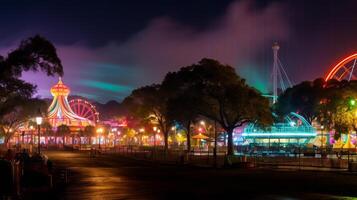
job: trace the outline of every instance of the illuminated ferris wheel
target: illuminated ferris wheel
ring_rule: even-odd
[[[357,80],[357,71],[356,67],[357,63],[357,53],[355,53],[343,59],[332,68],[329,72],[325,78],[325,81],[327,81],[331,79],[335,79],[340,81],[343,80],[349,80],[347,81],[353,80]]]
[[[99,120],[99,114],[95,108],[96,107],[89,102],[85,100],[81,99],[73,99],[69,101],[69,103],[71,108],[77,115],[92,121],[92,122],[97,123]]]

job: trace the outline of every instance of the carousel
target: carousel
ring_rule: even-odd
[[[61,125],[66,125],[70,127],[72,131],[80,130],[89,125],[94,126],[96,122],[84,117],[80,116],[72,110],[68,100],[68,96],[70,92],[70,90],[62,81],[60,77],[58,83],[53,86],[50,90],[53,97],[52,102],[48,109],[48,115],[47,119],[49,123],[50,123],[52,127],[57,127]]]

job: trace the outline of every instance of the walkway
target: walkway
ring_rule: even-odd
[[[339,199],[342,197],[349,197],[357,195],[355,188],[357,188],[357,176],[352,174],[331,172],[313,172],[257,170],[225,169],[220,170],[184,167],[160,166],[147,162],[141,162],[127,159],[113,155],[90,159],[87,153],[59,152],[47,152],[50,159],[54,160],[55,165],[67,166],[71,172],[68,186],[58,195],[60,199],[225,199],[233,195],[241,199],[286,199],[290,198],[305,199]]]

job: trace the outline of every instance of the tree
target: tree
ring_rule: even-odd
[[[91,137],[95,136],[96,132],[96,130],[94,126],[89,125],[85,127],[83,133],[86,138],[87,136],[87,139],[90,145],[91,145]]]
[[[10,127],[19,125],[19,123],[33,115],[33,112],[40,108],[35,105],[29,106],[39,99],[31,99],[37,87],[20,79],[23,71],[38,71],[40,70],[46,72],[46,74],[51,76],[56,74],[61,75],[63,74],[63,69],[61,62],[56,53],[56,49],[49,41],[38,35],[22,41],[19,47],[11,52],[6,56],[0,56],[0,128],[5,136],[5,141],[8,141],[12,128],[8,128]]]
[[[46,110],[47,106],[46,102],[42,100],[34,98],[35,99],[22,100],[17,103],[18,105],[15,106],[12,110],[7,112],[1,119],[0,117],[0,132],[3,137],[4,137],[4,142],[6,146],[10,139],[20,126],[21,125],[32,118],[37,116],[38,114],[39,116],[39,110]]]
[[[196,111],[196,107],[198,103],[196,96],[196,91],[193,90],[193,88],[187,89],[190,85],[190,71],[181,69],[180,73],[172,72],[174,73],[168,73],[165,77],[162,83],[162,89],[166,91],[165,94],[170,94],[167,103],[167,116],[170,122],[177,122],[183,126],[186,130],[186,136],[187,140],[186,141],[187,151],[191,151],[191,124],[195,122],[195,120],[198,116],[198,113]]]
[[[168,117],[170,121],[175,121],[179,123],[185,128],[186,136],[187,140],[186,141],[187,151],[191,151],[191,126],[193,122],[194,124],[196,117],[197,119],[197,115],[194,108],[195,104],[191,101],[191,102],[187,100],[190,98],[185,98],[186,95],[182,94],[184,95],[173,98],[168,101]]]
[[[47,75],[51,76],[56,74],[61,75],[63,74],[63,68],[60,60],[57,55],[55,47],[47,40],[40,36],[36,35],[25,40],[23,40],[18,48],[10,52],[6,57],[0,55],[0,119],[6,114],[10,112],[17,106],[26,100],[31,98],[36,90],[36,86],[26,82],[20,79],[23,71],[44,71]]]
[[[71,131],[70,128],[66,125],[63,124],[57,127],[57,135],[61,135],[63,139],[63,147],[65,144],[65,137],[68,133],[69,135]]]
[[[317,118],[317,121],[329,130],[335,130],[335,139],[338,139],[342,133],[346,134],[352,131],[357,131],[357,107],[356,103],[357,97],[357,81],[343,81],[339,82],[335,80],[333,80],[326,83],[321,101],[321,102],[318,108],[319,114]]]
[[[194,109],[196,113],[219,123],[222,128],[228,133],[228,155],[233,155],[233,130],[247,123],[256,123],[263,127],[270,125],[273,121],[268,99],[264,97],[255,89],[247,85],[244,79],[241,79],[235,72],[234,68],[228,65],[224,65],[213,59],[202,59],[199,63],[186,67],[181,68],[175,75],[182,78],[182,84],[177,87],[185,91],[183,94],[196,94],[191,96],[189,101],[194,100]]]
[[[131,114],[135,117],[147,122],[150,122],[158,125],[164,136],[165,146],[165,151],[168,150],[168,140],[169,128],[171,123],[167,117],[167,101],[168,97],[165,93],[161,88],[161,85],[156,84],[148,86],[142,87],[135,90],[123,101],[124,105],[128,107]]]
[[[280,116],[284,116],[290,113],[290,112],[294,112],[298,113],[306,119],[310,124],[319,114],[319,110],[318,110],[321,99],[323,99],[325,88],[324,90],[325,82],[323,79],[319,78],[312,82],[308,81],[303,82],[285,90],[278,98],[277,102],[274,106],[274,112]]]
[[[41,127],[44,131],[43,134],[45,137],[46,144],[48,144],[48,136],[54,135],[53,134],[52,126],[48,121],[44,121],[41,125]]]

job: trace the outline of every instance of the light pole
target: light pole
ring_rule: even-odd
[[[103,132],[103,128],[98,128],[96,131],[99,137],[99,149],[101,149],[101,135]]]
[[[117,132],[118,132],[117,128],[112,128],[112,130],[111,130],[113,133],[114,141],[114,145],[113,143],[115,149],[117,142]]]
[[[174,132],[174,136],[172,141],[174,142],[174,145],[178,145],[177,138],[176,137],[177,135],[176,126],[172,126],[171,128],[172,129],[170,130]]]
[[[153,126],[154,136],[154,150],[156,147],[156,131],[158,130],[156,126],[154,128]]]
[[[159,128],[157,131],[157,132],[159,135],[161,131]],[[158,135],[159,139],[161,139],[160,134],[159,136]]]
[[[142,146],[143,140],[142,142],[143,135],[145,131],[145,129],[144,128],[140,128],[139,131],[140,135],[139,146]]]
[[[323,133],[324,127],[322,124],[320,128],[321,128],[321,161],[323,158],[323,149],[324,145],[323,147],[324,140],[323,142],[324,136],[324,131]]]
[[[217,132],[216,127],[217,129],[216,122],[215,120],[214,123],[214,152],[213,150],[214,158],[214,167],[217,167]]]
[[[41,133],[40,129],[41,129],[42,120],[43,120],[41,116],[37,116],[39,117],[36,117],[36,122],[38,129],[38,153],[41,154],[41,143],[40,139],[41,137]]]
[[[30,143],[31,147],[33,144],[33,132],[34,128],[31,124],[30,129],[30,133],[31,131],[30,136],[31,137],[30,140],[31,138]],[[28,136],[27,139],[27,143],[29,143],[28,140]]]

